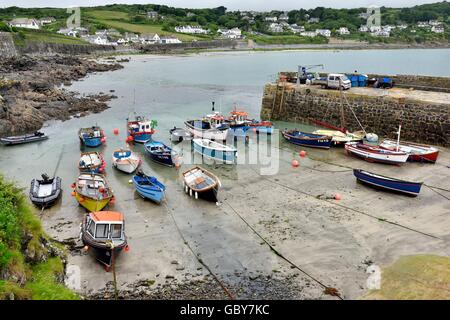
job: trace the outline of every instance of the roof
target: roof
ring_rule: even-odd
[[[36,21],[35,19],[23,18],[16,18],[10,21],[11,24],[29,24],[36,23]]]
[[[110,211],[100,211],[98,212],[92,212],[91,211],[90,216],[95,222],[106,221],[111,222],[115,221],[118,222],[122,222],[124,221],[124,217],[122,213],[118,212]]]

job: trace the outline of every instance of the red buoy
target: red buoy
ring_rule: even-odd
[[[299,166],[299,162],[297,160],[293,159],[291,162],[292,167],[298,167]]]
[[[119,133],[119,129],[118,128],[114,128],[113,133],[115,134],[113,135],[118,135]]]
[[[305,157],[306,155],[306,151],[302,150],[301,150],[299,154],[301,157]]]
[[[341,195],[337,193],[334,194],[334,199],[337,200],[341,200]]]

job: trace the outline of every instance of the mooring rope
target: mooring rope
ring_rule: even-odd
[[[253,171],[260,177],[272,183],[293,191],[297,192],[318,200],[324,201],[328,203],[345,209],[351,211],[370,217],[379,221],[385,222],[402,228],[407,230],[427,236],[436,239],[443,240],[443,239],[428,233],[417,230],[395,222],[391,221],[390,220],[373,215],[357,209],[343,205],[334,201],[330,201],[329,199],[324,199],[318,198],[314,195],[304,191],[296,189],[292,187],[283,184],[279,182],[265,177],[261,175],[256,171],[252,168],[249,169]]]
[[[343,298],[335,288],[327,286],[321,281],[303,269],[286,257],[280,252],[276,249],[256,230],[254,228],[249,222],[240,215],[228,201],[223,201],[223,203],[227,204],[238,217],[253,231],[253,233],[257,235],[275,254],[308,277],[325,289],[325,293],[330,294],[337,297],[341,300],[345,300]]]
[[[223,290],[229,298],[229,299],[234,301],[235,297],[230,291],[222,282],[218,277],[204,261],[198,256],[190,245],[188,241],[187,241],[180,228],[166,201],[163,201],[164,206],[171,217],[173,221],[177,231],[184,243],[195,257],[198,262],[207,269],[207,270]]]

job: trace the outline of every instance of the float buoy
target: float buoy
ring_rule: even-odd
[[[292,167],[298,167],[299,166],[299,162],[297,160],[293,159],[291,162]]]
[[[306,155],[306,151],[302,150],[301,150],[299,154],[301,157],[305,157]]]
[[[114,128],[113,133],[115,134],[113,135],[118,135],[119,133],[119,129],[118,128]]]
[[[341,195],[337,193],[336,192],[333,196],[334,199],[337,200],[341,200]]]

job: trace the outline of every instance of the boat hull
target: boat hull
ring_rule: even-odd
[[[174,163],[171,155],[163,155],[151,153],[149,153],[149,156],[151,160],[162,165],[169,166],[167,167],[172,167],[175,165]]]
[[[135,176],[133,178],[133,183],[136,190],[138,194],[142,197],[146,199],[148,199],[159,204],[164,198],[164,187],[160,187],[153,185],[143,185],[139,183],[140,179],[139,177]]]
[[[377,175],[357,169],[354,169],[353,172],[357,180],[367,185],[381,190],[404,194],[415,197],[420,193],[422,183],[410,182]]]
[[[384,149],[378,148],[380,149],[378,152],[369,150],[362,149],[357,146],[357,144],[351,143],[346,143],[345,148],[346,152],[354,156],[369,162],[376,162],[380,163],[398,165],[406,162],[408,158],[408,154],[404,153],[397,154],[389,151],[390,150],[383,150],[387,152],[379,151]]]
[[[84,229],[81,234],[82,244],[91,248],[95,250],[96,260],[105,265],[105,267],[109,268],[111,267],[113,251],[115,256],[122,252],[125,247],[127,247],[127,241],[125,240],[119,244],[115,244],[114,250],[110,249],[102,242],[98,242],[93,239],[88,234]]]
[[[193,144],[194,152],[195,152],[209,159],[217,161],[222,163],[222,162],[226,164],[235,164],[236,162],[237,154],[237,150],[231,150],[229,151],[213,149],[214,148],[208,148],[198,143],[196,139],[193,140]]]
[[[440,151],[436,148],[425,145],[421,145],[412,143],[404,143],[400,142],[399,147],[399,151],[405,152],[409,154],[407,161],[412,162],[420,162],[435,163],[437,160]],[[380,143],[380,147],[389,150],[396,150],[396,146],[397,142],[389,139],[385,139]]]
[[[80,139],[81,143],[87,147],[91,147],[94,148],[99,146],[102,145],[102,141],[101,138],[97,137],[93,138],[88,138],[80,137]]]
[[[9,137],[2,138],[1,137],[0,142],[5,145],[8,146],[23,144],[34,142],[42,141],[48,139],[48,136],[42,135],[44,136],[40,136],[28,135],[27,136]]]
[[[293,135],[289,132],[283,131],[282,134],[285,139],[289,142],[297,145],[306,147],[324,149],[330,149],[332,138],[328,136],[323,136],[314,138],[306,138],[308,137],[303,138],[300,136]],[[303,134],[302,132],[299,133]]]
[[[185,124],[188,131],[195,137],[204,138],[202,139],[216,140],[223,141],[227,139],[228,131],[229,133],[229,128],[223,129],[222,130],[216,129],[204,129],[197,127],[186,121]]]
[[[141,162],[140,160],[122,160],[118,161],[113,161],[113,168],[114,166],[117,170],[130,174],[136,171],[139,166]]]
[[[111,198],[101,199],[103,200],[98,200],[81,196],[78,192],[75,192],[75,197],[79,204],[89,211],[92,212],[100,211],[110,202]]]
[[[30,200],[33,204],[40,208],[49,208],[55,204],[59,199],[62,193],[61,184],[61,178],[55,177],[52,183],[46,185],[51,188],[51,192],[44,195],[39,195],[39,189],[42,185],[37,178],[32,180],[29,194]]]
[[[133,141],[137,143],[144,143],[152,139],[152,134],[148,133],[143,133],[139,134],[132,134]]]

